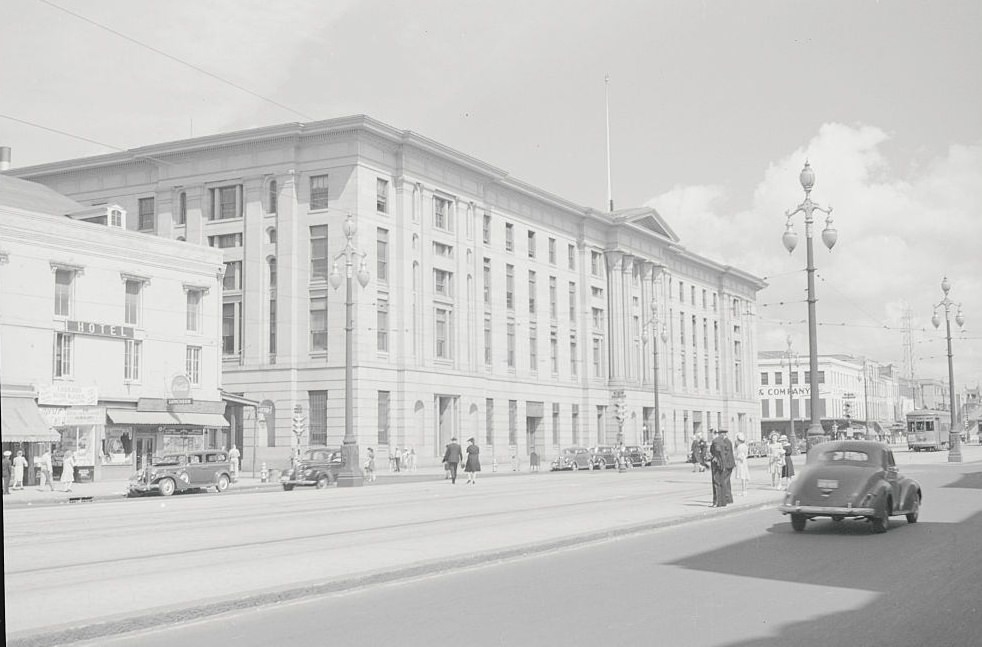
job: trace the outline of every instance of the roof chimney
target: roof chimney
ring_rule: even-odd
[[[10,169],[11,152],[11,148],[6,146],[0,146],[0,172],[6,171]]]

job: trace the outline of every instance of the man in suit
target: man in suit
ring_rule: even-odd
[[[710,451],[712,459],[711,463],[714,499],[713,506],[718,507],[723,507],[733,502],[731,487],[731,473],[735,466],[733,446],[728,437],[728,431],[724,429],[719,429],[716,438],[711,442]]]
[[[442,461],[448,465],[452,484],[455,484],[456,480],[458,466],[462,459],[463,455],[461,447],[458,443],[455,436],[447,447]]]

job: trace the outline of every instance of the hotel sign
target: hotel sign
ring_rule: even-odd
[[[134,339],[134,328],[126,326],[90,322],[74,321],[66,321],[66,331],[77,334],[125,339]]]

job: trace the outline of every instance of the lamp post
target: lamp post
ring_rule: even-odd
[[[364,482],[364,475],[360,466],[358,442],[353,430],[353,304],[352,285],[354,258],[359,256],[360,262],[356,277],[363,288],[368,284],[369,276],[365,261],[366,254],[357,250],[353,243],[357,227],[352,215],[348,212],[343,225],[343,231],[346,239],[345,246],[335,257],[329,280],[332,287],[337,290],[342,282],[337,262],[342,257],[345,262],[346,293],[345,302],[345,432],[341,450],[342,456],[342,465],[337,481],[338,487],[349,487],[362,486]]]
[[[663,326],[659,335],[658,330],[659,323],[656,303],[651,302],[651,316],[645,324],[642,334],[642,342],[647,344],[649,340],[648,327],[652,326],[653,366],[654,370],[653,389],[654,419],[652,442],[652,465],[666,465],[667,461],[661,429],[659,401],[659,394],[658,337],[663,342],[667,341],[667,334]]]
[[[940,325],[940,318],[938,314],[938,309],[943,307],[945,315],[949,385],[950,429],[948,462],[962,462],[962,458],[960,432],[957,428],[956,421],[957,413],[955,407],[955,386],[954,381],[950,318],[949,314],[952,307],[957,305],[957,312],[955,316],[955,320],[960,329],[964,324],[964,317],[961,310],[961,304],[953,302],[948,296],[951,286],[949,279],[945,276],[940,284],[945,297],[935,306],[932,318],[932,323],[937,329]]]
[[[790,254],[797,245],[798,235],[792,228],[791,218],[798,213],[804,214],[806,238],[808,323],[809,343],[810,422],[807,432],[809,448],[819,442],[819,438],[824,435],[819,408],[820,400],[819,396],[816,303],[814,278],[813,225],[813,213],[817,211],[826,214],[826,226],[822,233],[822,241],[830,251],[837,241],[837,231],[832,227],[831,208],[826,209],[811,201],[810,194],[815,182],[815,175],[807,160],[798,178],[805,192],[805,199],[793,212],[785,212],[787,223],[781,240]]]
[[[792,371],[797,369],[800,364],[798,354],[792,351],[792,336],[789,334],[786,339],[787,349],[783,354],[781,363],[783,367],[786,362],[788,369],[789,411],[790,431],[789,439],[793,448],[797,449],[797,445],[794,427],[793,406],[794,397],[793,390],[794,381],[792,377]]]

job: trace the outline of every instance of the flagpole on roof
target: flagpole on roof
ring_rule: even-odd
[[[609,81],[609,75],[605,73],[605,102],[606,124],[606,151],[607,173],[607,194],[609,211],[614,212],[614,206],[612,194],[611,173],[610,135],[609,108],[609,95],[608,91]]]

